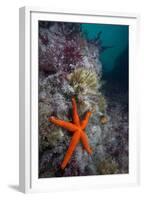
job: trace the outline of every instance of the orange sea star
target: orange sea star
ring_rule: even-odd
[[[61,120],[53,116],[49,118],[50,122],[51,122],[58,126],[62,127],[73,133],[73,136],[70,142],[69,148],[68,149],[66,153],[63,161],[61,165],[61,169],[64,169],[69,161],[80,139],[81,139],[82,142],[84,147],[89,154],[91,155],[92,153],[92,151],[90,147],[88,142],[88,138],[84,130],[86,127],[88,123],[89,118],[91,114],[91,113],[89,110],[86,114],[83,120],[81,122],[77,111],[77,109],[76,102],[74,98],[72,98],[72,102],[73,116],[73,123]]]

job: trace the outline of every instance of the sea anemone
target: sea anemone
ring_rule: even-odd
[[[76,69],[73,73],[72,72],[69,76],[70,83],[74,89],[75,93],[78,94],[80,93],[84,95],[92,95],[96,94],[97,87],[98,85],[98,78],[96,72],[93,70],[81,68]]]

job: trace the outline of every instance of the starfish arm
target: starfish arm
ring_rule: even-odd
[[[79,116],[78,115],[76,102],[74,98],[72,98],[72,102],[73,114],[73,122],[77,125],[81,124],[80,123]]]
[[[69,161],[75,149],[78,142],[79,142],[80,136],[81,133],[78,131],[76,131],[73,136],[70,142],[70,143],[69,147],[66,153],[63,161],[61,165],[61,169],[64,169]]]
[[[51,122],[58,126],[59,126],[66,129],[71,132],[73,132],[77,130],[77,126],[76,126],[73,124],[72,123],[61,120],[55,117],[50,117],[49,120]]]
[[[85,129],[88,123],[89,119],[91,115],[91,113],[92,112],[88,111],[85,116],[83,120],[81,121],[81,125],[80,123],[82,129]]]
[[[89,145],[88,138],[85,132],[82,131],[81,134],[81,140],[84,146],[84,147],[89,154],[91,155],[92,153],[92,151]]]

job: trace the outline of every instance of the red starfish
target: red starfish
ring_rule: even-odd
[[[84,131],[85,128],[88,123],[89,118],[91,114],[91,113],[89,110],[86,114],[83,120],[81,121],[80,121],[77,110],[76,102],[74,98],[72,98],[72,102],[73,116],[73,123],[64,121],[52,116],[52,117],[49,118],[50,122],[54,123],[54,124],[64,128],[73,133],[73,136],[70,142],[69,148],[68,149],[66,153],[63,161],[61,165],[61,168],[64,169],[69,161],[80,139],[81,139],[82,143],[83,143],[84,147],[89,154],[92,154],[92,151],[90,147],[88,142],[88,138],[85,132]]]

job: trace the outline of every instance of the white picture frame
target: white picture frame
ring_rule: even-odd
[[[45,8],[38,8],[24,7],[20,9],[20,56],[20,118],[19,147],[20,153],[19,159],[20,171],[19,175],[20,181],[20,190],[25,193],[32,192],[42,192],[77,189],[99,188],[108,187],[127,186],[138,185],[139,181],[139,134],[137,124],[137,115],[138,115],[136,94],[138,85],[138,78],[135,66],[138,66],[138,53],[139,49],[138,44],[139,15],[135,14],[116,13],[85,11],[58,11],[60,10],[50,11]],[[53,178],[39,179],[38,176],[38,41],[38,20],[81,22],[91,22],[96,23],[129,25],[129,124],[130,128],[129,135],[129,173],[127,174],[116,175],[98,176],[76,177],[62,178]]]

